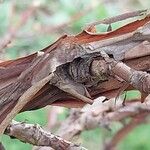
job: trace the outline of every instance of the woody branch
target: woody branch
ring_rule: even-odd
[[[62,138],[44,130],[38,125],[30,124],[19,122],[13,120],[9,125],[5,131],[5,134],[10,135],[8,136],[14,137],[22,141],[22,142],[29,143],[33,145],[42,146],[46,146],[50,147],[54,149],[69,150],[86,150],[85,148],[79,145],[75,144],[72,143],[66,140],[62,139]]]

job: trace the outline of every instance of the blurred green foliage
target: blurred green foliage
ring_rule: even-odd
[[[4,59],[10,59],[19,57],[24,56],[39,50],[45,47],[56,40],[59,37],[64,34],[76,34],[80,32],[86,24],[102,18],[108,17],[122,13],[126,10],[131,10],[139,8],[143,8],[149,4],[150,4],[149,0],[142,1],[142,4],[140,0],[132,0],[130,1],[124,0],[124,4],[121,0],[119,1],[105,2],[97,0],[75,0],[22,0],[2,0],[0,4],[0,41],[4,40],[11,32],[11,28],[16,28],[16,26],[20,21],[22,12],[26,11],[31,7],[37,7],[36,12],[30,16],[28,20],[16,30],[15,35],[11,40],[11,44],[9,44],[5,51]],[[118,149],[123,150],[150,150],[149,135],[150,125],[141,125],[128,135],[121,143],[118,147]],[[101,149],[103,144],[103,132],[110,138],[120,128],[120,124],[114,123],[112,126],[112,132],[104,131],[105,129],[98,128],[90,131],[84,131],[80,136],[79,140],[83,145],[89,149]],[[17,115],[15,119],[21,121],[25,121],[31,123],[37,123],[43,126],[46,124],[47,118],[47,112],[45,108],[38,110],[29,112],[25,112]],[[32,150],[32,145],[23,143],[15,139],[11,139],[7,136],[4,135],[1,139],[7,150]],[[133,98],[140,95],[136,92],[127,92],[127,98]],[[58,116],[58,120],[64,120],[66,117],[66,109],[63,113]],[[107,26],[102,26],[97,29],[100,31],[106,31]],[[78,19],[73,19],[75,18],[76,15],[78,15]],[[114,28],[118,27],[118,25],[115,25]]]

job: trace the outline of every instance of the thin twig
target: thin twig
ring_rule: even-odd
[[[120,15],[105,19],[97,21],[94,22],[87,25],[87,28],[93,26],[95,26],[101,24],[109,24],[107,25],[117,22],[131,18],[144,15],[147,13],[147,10],[139,10],[141,11],[136,11],[125,13]]]

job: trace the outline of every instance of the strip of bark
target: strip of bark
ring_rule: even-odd
[[[42,87],[52,79],[53,75],[54,74],[50,74],[50,75],[44,78],[38,82],[34,84],[23,93],[19,98],[15,106],[5,118],[1,123],[0,130],[0,135],[3,134],[6,128],[11,121],[22,109],[28,102],[32,100],[32,99],[38,91],[40,91]],[[20,76],[18,80],[21,79],[22,79],[26,78],[27,74],[29,74],[32,69],[42,60],[45,60],[45,56],[38,56],[40,57],[36,57],[38,58],[34,60],[33,65],[23,72]]]

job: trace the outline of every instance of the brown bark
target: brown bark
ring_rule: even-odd
[[[128,82],[134,87],[144,93],[149,94],[149,89],[150,85],[148,72],[150,71],[150,51],[149,47],[150,29],[150,16],[148,15],[140,20],[134,21],[116,30],[101,34],[92,33],[88,30],[85,30],[76,36],[63,36],[53,44],[42,50],[44,52],[40,57],[39,53],[15,60],[7,61],[0,64],[0,83],[1,87],[0,92],[1,97],[0,102],[0,123],[6,126],[11,119],[20,111],[40,108],[49,104],[70,107],[80,107],[84,105],[86,101],[91,102],[90,97],[93,99],[102,95],[111,98],[118,95],[118,90],[124,86],[124,81]],[[31,97],[23,103],[19,109],[15,109],[20,101],[21,96],[32,89],[34,91]],[[49,83],[41,85],[37,91],[36,91],[34,86],[44,79],[54,71],[54,78],[50,81],[51,85]],[[112,58],[112,62],[107,61],[101,55],[101,51],[103,51]],[[98,60],[100,64],[104,64],[102,68],[100,65],[99,73],[94,65],[94,60]],[[1,133],[4,131],[5,127],[1,126],[0,129]],[[147,73],[137,72],[140,70],[147,71]],[[129,67],[122,63],[118,61],[124,61]],[[133,72],[130,68],[138,70]],[[116,65],[111,66],[114,61]],[[143,51],[139,52],[142,46]],[[119,72],[116,68],[120,68]],[[123,65],[123,68],[119,67]],[[131,75],[133,79],[130,79]],[[139,84],[142,83],[142,86]],[[113,74],[109,73],[113,72]]]

